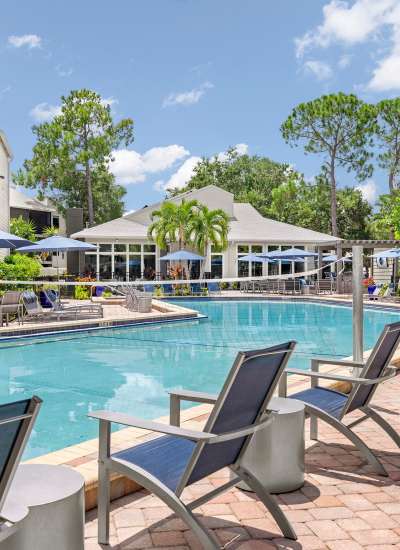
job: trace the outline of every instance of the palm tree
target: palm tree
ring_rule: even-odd
[[[210,210],[206,205],[198,205],[196,215],[192,217],[190,228],[190,236],[192,241],[200,254],[206,255],[210,244],[218,251],[223,251],[227,248],[228,244],[229,218],[225,211],[221,209]],[[203,273],[200,274],[202,279]]]
[[[199,206],[196,200],[189,201],[184,201],[180,204],[176,204],[172,202],[167,201],[162,204],[159,210],[155,210],[152,214],[152,222],[148,229],[148,236],[158,245],[160,249],[167,249],[169,244],[177,243],[180,250],[190,243],[190,236],[192,224],[192,219],[195,213],[195,209]]]

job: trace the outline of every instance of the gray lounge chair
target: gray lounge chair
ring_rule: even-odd
[[[213,534],[207,531],[191,511],[242,480],[246,482],[257,494],[272,515],[286,537],[296,540],[296,535],[288,520],[274,499],[264,488],[257,478],[241,465],[241,459],[254,433],[273,421],[273,412],[268,411],[268,404],[296,343],[289,342],[266,349],[238,353],[230,372],[217,399],[211,399],[215,404],[203,432],[191,430],[141,419],[122,414],[105,411],[94,412],[88,415],[99,420],[99,486],[98,509],[99,543],[108,544],[110,499],[109,484],[111,472],[117,472],[130,478],[159,497],[193,530],[204,548],[215,549],[221,547]],[[124,450],[110,454],[111,423],[120,424],[158,432],[166,435]],[[235,474],[231,480],[188,504],[184,503],[180,497],[184,488],[225,467],[229,467]],[[191,401],[205,401],[199,394],[191,393]]]
[[[36,295],[33,291],[26,291],[22,293],[22,300],[25,310],[24,319],[33,320],[50,320],[54,318],[54,317],[58,320],[67,318],[68,319],[72,318],[77,319],[78,314],[78,310],[73,310],[69,311],[65,310],[58,311],[50,310],[46,310],[42,308]]]
[[[1,300],[0,307],[0,326],[2,326],[4,316],[6,319],[6,323],[8,326],[10,315],[15,315],[18,320],[18,323],[21,323],[22,315],[22,311],[21,296],[22,292],[18,291],[6,291],[3,296]]]
[[[18,503],[7,497],[12,482],[41,405],[41,401],[38,397],[34,396],[32,398],[11,403],[0,405],[0,542],[2,542],[16,531],[20,522],[25,518],[29,511],[28,509]]]
[[[311,388],[288,396],[305,402],[305,411],[311,418],[311,439],[316,440],[318,436],[318,418],[328,423],[349,439],[357,448],[378,474],[386,476],[388,475],[383,465],[369,447],[350,429],[368,418],[376,422],[400,448],[400,436],[387,421],[383,418],[370,406],[370,402],[379,384],[395,376],[397,370],[389,366],[390,361],[400,342],[400,321],[385,326],[379,338],[366,363],[361,363],[353,361],[323,358],[313,359],[311,363],[311,371],[305,371],[298,369],[287,369],[281,379],[280,388],[280,395],[285,397],[287,389],[287,374],[294,374],[311,378]],[[357,368],[361,371],[359,376],[343,376],[332,373],[326,374],[318,372],[321,364],[334,365]],[[318,386],[318,379],[337,381],[346,381],[352,383],[353,387],[349,395],[330,389]],[[365,415],[349,424],[345,424],[343,420],[346,415],[356,409]]]
[[[48,291],[44,289],[42,291],[48,301],[51,305],[51,312],[64,312],[72,315],[76,313],[76,317],[80,314],[87,316],[103,317],[103,308],[101,304],[90,303],[66,306],[59,300],[57,294],[53,291]]]

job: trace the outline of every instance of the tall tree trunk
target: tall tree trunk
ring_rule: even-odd
[[[332,158],[330,164],[329,170],[331,190],[331,230],[334,237],[338,236],[337,217],[337,199],[336,186],[335,169],[334,158]]]
[[[391,170],[390,169],[388,182],[389,186],[389,193],[391,194],[394,192],[395,188],[395,175],[393,170]]]
[[[93,201],[92,182],[89,161],[86,161],[85,168],[85,178],[87,191],[88,213],[88,217],[89,225],[91,228],[94,224],[94,210]]]

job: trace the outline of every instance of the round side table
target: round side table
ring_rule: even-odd
[[[11,535],[4,543],[0,543],[0,550],[30,550],[34,549],[47,550],[84,550],[84,479],[79,473],[68,467],[37,464],[27,464],[19,466],[9,492],[6,502],[10,500],[24,505],[29,508],[29,513],[15,534]]]
[[[270,400],[269,408],[277,413],[273,422],[264,429],[255,433],[241,461],[242,465],[255,474],[269,493],[282,493],[295,491],[304,485],[304,459],[305,451],[304,428],[305,419],[304,404],[300,401],[294,399],[277,397]],[[239,482],[238,487],[245,490],[251,490],[244,482]]]

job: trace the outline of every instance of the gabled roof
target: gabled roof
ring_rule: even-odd
[[[233,203],[233,215],[230,222],[230,228],[228,238],[229,242],[263,242],[281,244],[305,244],[332,244],[341,240],[330,235],[322,233],[263,217],[255,208],[248,203]],[[147,229],[149,222],[149,215],[141,216],[135,221],[135,214],[156,209],[162,203],[157,203],[128,215],[94,227],[85,229],[72,235],[73,238],[81,238],[92,240],[120,238],[129,239],[140,239],[147,238]],[[220,194],[221,189],[213,185],[202,188],[207,194],[214,189]],[[195,194],[191,192],[180,195],[173,199],[186,198]],[[226,192],[229,200],[232,194]]]
[[[95,241],[102,238],[106,239],[121,238],[129,239],[142,238],[147,238],[147,227],[144,225],[136,223],[124,217],[121,217],[96,226],[84,229],[71,235],[72,238],[82,238]]]
[[[11,208],[15,208],[20,209],[36,211],[52,212],[56,212],[56,208],[44,202],[37,199],[24,194],[13,186],[10,186],[9,200]]]
[[[253,206],[248,203],[234,203],[233,207],[235,217],[230,223],[229,240],[239,242],[264,242],[282,244],[288,243],[289,244],[297,243],[310,244],[323,244],[334,243],[341,240],[330,235],[322,233],[263,217]]]

